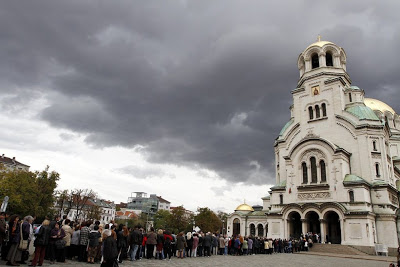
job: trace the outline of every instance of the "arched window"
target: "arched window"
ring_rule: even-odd
[[[311,106],[308,108],[309,112],[309,119],[312,120],[313,118],[313,110]]]
[[[352,102],[352,96],[350,92],[349,95],[349,102]]]
[[[324,160],[321,160],[320,163],[320,167],[321,171],[320,169],[321,175],[321,182],[326,182],[326,166]]]
[[[326,109],[326,104],[324,103],[321,105],[322,109],[322,116],[325,117],[327,116]]]
[[[312,69],[320,67],[319,66],[319,58],[318,54],[314,53],[316,54],[313,54],[311,59],[312,63]]]
[[[257,228],[258,232],[258,236],[260,237],[263,237],[264,235],[264,228],[262,224],[260,224],[257,226],[258,230]]]
[[[329,52],[327,52],[326,55],[326,66],[333,66],[333,61],[332,54]]]
[[[311,157],[310,159],[311,165],[311,183],[317,183],[317,172],[316,159],[315,157]]]
[[[379,164],[377,163],[375,163],[376,177],[380,177],[380,173]]]
[[[280,204],[283,205],[283,196],[284,195],[280,194]]]
[[[304,184],[307,184],[308,182],[308,173],[307,166],[305,162],[303,162],[302,165],[303,181]]]
[[[255,226],[254,224],[250,224],[250,234],[251,236],[255,236],[256,233]]]
[[[354,203],[355,202],[354,197],[354,193],[351,189],[349,192],[349,199],[350,203]]]
[[[319,118],[320,116],[320,109],[318,105],[315,106],[316,114],[316,118]]]
[[[377,151],[376,141],[373,141],[373,151]]]

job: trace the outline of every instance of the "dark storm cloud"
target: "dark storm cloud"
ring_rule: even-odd
[[[143,1],[127,2],[85,1],[45,2],[41,1],[18,3],[8,1],[0,9],[0,82],[2,94],[15,94],[12,88],[43,88],[51,104],[43,111],[42,118],[54,126],[88,134],[87,142],[100,147],[118,145],[132,147],[139,144],[145,147],[144,152],[151,161],[204,167],[215,171],[228,180],[255,183],[274,183],[274,162],[273,143],[281,128],[290,117],[289,108],[292,102],[290,91],[295,88],[298,77],[297,55],[321,33],[324,40],[330,40],[345,48],[348,55],[348,71],[354,83],[364,89],[367,96],[379,98],[399,110],[399,62],[396,56],[400,41],[400,26],[397,18],[398,2],[352,1],[337,1],[328,5],[315,1]]]

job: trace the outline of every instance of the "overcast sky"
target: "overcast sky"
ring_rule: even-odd
[[[299,77],[297,56],[321,34],[323,40],[331,41],[344,48],[348,56],[347,69],[354,85],[364,89],[367,97],[378,98],[399,111],[400,65],[399,55],[400,39],[399,1],[304,1],[183,1],[72,1],[2,1],[0,14],[0,152],[31,166],[32,171],[42,169],[47,165],[61,174],[60,189],[93,188],[101,197],[119,202],[127,200],[131,192],[140,191],[157,194],[172,202],[173,206],[182,205],[191,210],[204,206],[230,212],[245,199],[248,204],[262,204],[261,198],[275,182],[273,144],[280,130],[290,118],[289,107],[292,103],[291,90],[295,88]]]

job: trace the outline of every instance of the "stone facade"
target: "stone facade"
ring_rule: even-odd
[[[296,89],[292,90],[293,104],[290,108],[291,118],[282,129],[275,142],[276,185],[271,188],[269,196],[264,198],[262,211],[236,211],[230,215],[228,222],[228,234],[250,235],[259,224],[264,227],[263,237],[280,238],[298,237],[301,233],[310,232],[319,233],[323,242],[327,242],[363,246],[373,246],[376,242],[397,248],[399,243],[397,232],[399,203],[398,198],[400,174],[400,118],[391,107],[378,100],[364,98],[364,90],[351,85],[351,80],[346,70],[347,56],[344,49],[331,42],[318,41],[305,49],[298,57],[298,67],[301,74]]]

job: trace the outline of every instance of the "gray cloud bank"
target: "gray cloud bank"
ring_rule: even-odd
[[[348,70],[354,84],[364,89],[367,96],[379,98],[399,110],[400,65],[397,56],[400,45],[400,27],[397,13],[400,8],[398,1],[335,1],[329,5],[316,1],[71,1],[8,1],[3,3],[0,12],[0,94],[24,97],[36,97],[38,92],[46,96],[50,104],[42,111],[41,118],[53,126],[88,134],[87,142],[97,147],[142,145],[149,160],[153,162],[204,167],[217,172],[220,176],[233,182],[244,182],[256,184],[274,183],[274,162],[273,141],[290,116],[291,90],[295,88],[298,77],[297,55],[321,33],[324,40],[332,41],[343,47],[348,55]],[[25,103],[22,108],[29,109],[29,105]]]

